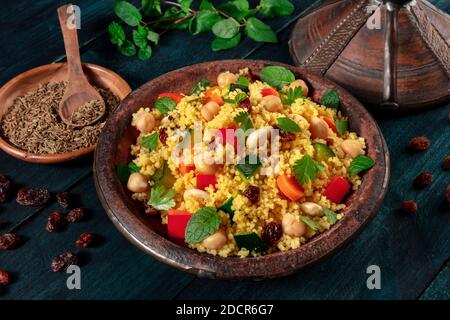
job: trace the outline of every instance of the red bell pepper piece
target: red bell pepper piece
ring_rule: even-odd
[[[217,178],[215,175],[211,174],[202,174],[200,173],[196,175],[196,186],[198,189],[205,190],[205,188],[211,185],[215,187],[215,186],[217,183]]]
[[[195,170],[195,164],[186,164],[180,163],[179,165],[179,169],[182,174],[186,174],[191,171]]]
[[[217,139],[224,147],[226,143],[233,145],[235,152],[237,149],[238,139],[236,135],[236,129],[234,128],[220,128],[222,129],[218,129],[217,138]]]
[[[178,104],[181,100],[183,97],[183,95],[176,93],[165,92],[158,95],[158,99],[160,98],[167,97],[171,98],[173,100]]]
[[[350,185],[343,177],[338,176],[338,177],[333,178],[328,185],[323,193],[323,195],[327,197],[327,198],[335,203],[341,203],[341,202],[344,197],[348,192],[349,191],[351,186]]]
[[[263,97],[272,95],[276,96],[280,96],[279,95],[278,91],[273,88],[265,88],[261,90],[261,94]]]
[[[185,237],[185,231],[188,223],[192,215],[190,212],[180,210],[170,209],[168,211],[168,235],[172,237],[180,238],[184,239]]]
[[[323,116],[323,120],[326,122],[329,127],[333,132],[337,133],[337,129],[335,124],[333,120],[329,117],[325,116]]]

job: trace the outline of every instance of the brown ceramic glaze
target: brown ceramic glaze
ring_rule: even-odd
[[[226,279],[258,279],[278,277],[289,274],[334,252],[353,236],[376,214],[384,197],[387,188],[389,176],[389,155],[381,132],[373,119],[360,103],[343,89],[318,76],[305,73],[294,67],[267,61],[243,60],[229,60],[223,61],[209,62],[191,66],[171,72],[150,81],[129,95],[121,104],[115,113],[110,117],[98,142],[95,157],[94,170],[96,187],[101,201],[108,215],[119,230],[132,242],[144,251],[164,263],[202,277]],[[306,244],[295,250],[274,253],[259,257],[241,258],[233,257],[225,258],[200,253],[167,238],[166,227],[161,224],[159,217],[149,217],[144,214],[140,204],[132,200],[129,192],[116,176],[116,164],[130,161],[129,148],[137,136],[137,132],[130,125],[132,114],[143,106],[152,107],[159,93],[164,92],[187,92],[198,80],[207,79],[214,83],[219,73],[228,70],[235,72],[247,66],[257,75],[262,67],[268,65],[281,65],[293,71],[297,77],[306,80],[311,90],[313,99],[318,100],[327,89],[336,88],[341,98],[341,110],[349,119],[350,129],[367,139],[368,153],[376,162],[375,167],[364,174],[362,184],[359,190],[348,198],[345,216],[328,231],[316,237]]]
[[[27,71],[17,76],[4,85],[0,90],[0,120],[13,103],[16,97],[23,95],[36,88],[41,84],[52,81],[63,81],[67,80],[67,64],[63,63],[55,63],[41,66]],[[131,89],[124,79],[114,72],[100,66],[86,63],[83,63],[83,70],[87,78],[92,85],[102,88],[108,88],[121,99],[128,95],[131,91]],[[10,144],[0,136],[0,149],[14,157],[28,162],[41,163],[57,163],[72,160],[93,152],[95,148],[95,145],[70,152],[59,154],[35,154],[29,153],[17,148]]]

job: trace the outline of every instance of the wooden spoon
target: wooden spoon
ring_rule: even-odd
[[[68,14],[69,8],[73,5],[69,4],[58,8],[58,15],[61,28],[63,35],[68,67],[68,85],[59,106],[59,114],[63,122],[73,127],[82,127],[96,122],[104,115],[106,110],[104,100],[95,88],[91,86],[83,72],[78,45],[77,30],[73,23],[70,26],[67,20],[72,19],[72,13]],[[82,122],[84,123],[72,123],[72,115],[89,102],[98,101],[101,105],[101,111],[97,117]]]

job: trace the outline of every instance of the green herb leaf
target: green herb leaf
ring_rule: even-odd
[[[310,229],[314,231],[318,231],[319,229],[318,225],[310,218],[309,217],[300,215],[299,218],[299,220],[305,223]]]
[[[192,217],[189,221],[185,233],[185,241],[190,244],[194,244],[199,242],[205,239],[217,231],[220,225],[221,221],[221,217],[216,213],[216,208],[212,207],[205,207],[198,210]]]
[[[250,251],[254,252],[259,253],[263,252],[267,250],[267,247],[260,237],[254,232],[248,232],[250,233],[245,233],[235,234],[234,237],[236,243],[240,249],[244,248]]]
[[[133,30],[132,34],[133,40],[136,46],[137,46],[140,48],[144,48],[148,47],[148,41],[147,39],[148,31],[147,29],[140,26],[139,26],[137,30]]]
[[[273,31],[271,27],[255,17],[252,17],[247,20],[246,27],[246,33],[248,37],[258,42],[263,42],[274,43],[278,42],[276,34]]]
[[[263,17],[272,18],[280,16],[287,16],[292,14],[295,9],[294,5],[288,0],[261,0],[259,8],[259,12]]]
[[[213,5],[210,1],[206,0],[202,0],[199,7],[200,10],[214,10],[214,6]]]
[[[243,163],[240,163],[236,165],[236,170],[246,179],[250,179],[256,172],[261,166],[262,164],[261,160],[255,155],[247,155],[244,159]]]
[[[234,117],[234,121],[240,124],[239,125],[239,126],[242,130],[246,131],[253,128],[253,124],[247,112],[243,111],[242,111]]]
[[[239,33],[233,37],[229,39],[225,39],[218,37],[217,37],[212,41],[211,46],[211,47],[213,51],[217,51],[229,49],[236,47],[239,43],[241,39],[241,34]]]
[[[230,39],[234,37],[239,31],[239,24],[236,20],[232,18],[228,18],[228,19],[221,20],[215,23],[212,27],[212,32],[218,37],[225,39]]]
[[[159,136],[158,132],[153,132],[152,134],[145,136],[141,139],[141,145],[151,151],[153,151],[157,149]]]
[[[159,98],[155,103],[155,108],[161,112],[164,116],[167,116],[169,112],[175,109],[177,104],[176,103],[172,98],[168,97],[161,97],[163,98]]]
[[[177,0],[177,1],[181,6],[182,10],[187,13],[191,12],[190,11],[190,7],[193,1],[194,0]]]
[[[123,163],[118,163],[116,166],[116,174],[120,181],[125,182],[128,180],[130,173],[130,172],[127,165]]]
[[[288,85],[295,80],[295,75],[289,70],[283,67],[277,66],[269,66],[262,69],[260,73],[261,79],[263,81],[274,87],[275,87],[281,90],[285,85]]]
[[[297,88],[291,88],[286,91],[281,97],[282,103],[285,105],[290,105],[296,101],[294,100],[296,100],[304,96],[303,92],[303,88],[299,87],[295,87]]]
[[[375,161],[371,158],[367,156],[363,155],[358,155],[357,157],[353,159],[351,163],[349,168],[349,172],[350,176],[352,176],[359,173],[359,172],[367,170],[371,168],[375,165]]]
[[[153,43],[157,45],[159,43],[160,35],[157,33],[153,31],[149,30],[147,35],[147,39]]]
[[[164,161],[163,165],[159,168],[157,169],[155,173],[152,177],[151,179],[154,184],[155,185],[159,184],[162,179],[163,179],[165,172],[166,168],[167,170],[168,164],[167,166],[167,161]]]
[[[237,82],[236,80],[236,84],[249,88],[248,87],[250,84],[250,82],[246,77],[240,76],[239,75]]]
[[[157,185],[152,188],[150,193],[150,197],[148,202],[148,206],[149,205],[156,209],[165,211],[175,206],[175,202],[173,199],[175,195],[175,191],[171,189],[167,191],[166,192],[166,188],[162,185]]]
[[[304,155],[302,158],[296,161],[293,168],[294,170],[297,181],[301,184],[304,184],[317,178],[318,173],[324,169],[323,165],[315,161],[308,155]]]
[[[118,1],[113,6],[115,14],[122,20],[127,24],[133,27],[138,25],[142,20],[142,18],[141,14],[137,8],[133,5],[130,3],[126,1]]]
[[[338,119],[335,122],[336,128],[339,134],[344,134],[348,129],[348,120],[344,120]]]
[[[140,172],[140,168],[134,161],[130,161],[128,165],[128,169],[130,173],[138,173]]]
[[[225,201],[218,209],[228,214],[231,220],[233,220],[232,219],[234,215],[234,211],[232,210],[232,206],[234,199],[235,198],[231,197]]]
[[[337,109],[339,106],[340,101],[339,96],[336,90],[334,89],[327,91],[321,99],[320,102],[323,105],[327,107]]]
[[[204,90],[212,85],[210,81],[206,79],[203,79],[198,82],[190,89],[189,93],[190,95],[204,91]]]
[[[111,41],[112,43],[118,46],[121,46],[126,38],[124,30],[121,25],[116,22],[111,22],[108,27],[108,31],[110,35]]]
[[[124,40],[121,46],[118,47],[119,50],[123,55],[128,56],[135,56],[136,54],[136,48],[134,44],[130,41],[128,40]]]
[[[190,32],[195,35],[200,33],[205,32],[211,31],[212,27],[218,22],[222,19],[218,13],[213,11],[206,10],[204,11],[200,11],[192,21],[190,25]]]
[[[248,15],[249,11],[249,2],[246,0],[232,0],[234,1],[229,1],[220,6],[219,9],[223,12],[232,17],[233,17],[238,20],[242,20],[243,19]]]
[[[301,132],[301,130],[297,123],[290,119],[286,117],[281,117],[283,118],[277,118],[277,126],[281,129],[287,132]]]
[[[323,207],[323,209],[324,213],[327,218],[328,222],[332,225],[336,223],[337,219],[337,214],[329,209],[325,207]]]
[[[144,15],[149,16],[161,15],[162,13],[160,4],[160,0],[142,0],[141,3],[142,11]]]
[[[148,47],[141,48],[139,49],[138,54],[138,58],[143,61],[147,60],[151,57],[152,53],[152,50],[150,46],[146,46]]]

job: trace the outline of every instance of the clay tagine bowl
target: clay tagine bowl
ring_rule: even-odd
[[[54,81],[63,81],[67,80],[67,65],[64,63],[55,63],[34,68],[19,75],[7,82],[0,90],[0,120],[17,97],[23,95],[36,88],[43,83]],[[82,63],[83,70],[88,80],[92,85],[105,89],[109,89],[118,96],[120,100],[126,97],[132,90],[125,80],[116,73],[103,67],[97,65],[86,63]],[[24,151],[12,145],[0,136],[0,149],[18,159],[29,162],[50,164],[64,162],[84,156],[91,153],[95,150],[95,145],[65,153],[51,154],[35,154]]]
[[[161,262],[202,277],[226,279],[255,279],[272,278],[290,274],[335,252],[354,236],[378,211],[387,189],[389,177],[389,154],[381,132],[374,120],[362,105],[342,88],[319,76],[302,72],[298,68],[274,62],[253,60],[227,60],[203,63],[187,67],[168,73],[148,82],[124,99],[114,114],[111,115],[100,137],[95,154],[94,173],[96,187],[100,200],[112,222],[132,243]],[[365,138],[368,146],[368,155],[376,160],[376,166],[364,174],[362,184],[358,191],[350,196],[346,202],[347,207],[344,218],[337,223],[328,231],[319,235],[298,249],[270,254],[264,256],[244,258],[232,257],[225,258],[200,253],[168,238],[165,226],[161,224],[159,217],[150,217],[145,215],[141,205],[133,200],[125,185],[120,182],[116,174],[116,164],[130,162],[129,149],[139,133],[130,125],[132,114],[142,107],[152,107],[159,93],[164,92],[187,92],[197,82],[202,79],[207,79],[214,83],[219,73],[228,70],[235,72],[247,66],[256,76],[263,67],[270,65],[281,65],[293,71],[297,78],[303,78],[308,84],[314,100],[319,99],[326,90],[336,88],[341,98],[341,112],[349,118],[349,128]]]

